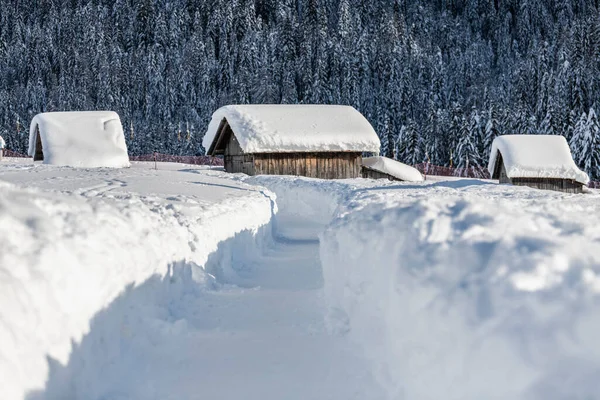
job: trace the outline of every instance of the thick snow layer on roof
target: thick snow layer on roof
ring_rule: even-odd
[[[504,135],[496,138],[493,142],[488,169],[493,176],[498,152],[500,152],[509,178],[554,178],[571,179],[584,184],[590,182],[587,174],[579,169],[574,162],[567,142],[564,137],[555,135]]]
[[[44,164],[87,168],[104,167],[122,168],[130,165],[122,126],[118,114],[110,111],[94,111],[90,112],[55,112],[38,114],[33,119],[30,126],[30,134],[28,155],[34,156],[36,149],[36,127],[39,127],[44,157]]]
[[[418,182],[424,180],[422,174],[415,168],[386,157],[376,156],[378,157],[372,157],[364,158],[362,162],[363,166],[382,173],[387,174],[404,181]]]
[[[226,119],[245,153],[346,151],[379,153],[380,141],[372,126],[363,115],[350,106],[328,105],[231,105],[220,108],[214,113],[203,141],[203,146],[208,150],[212,145],[222,120]]]

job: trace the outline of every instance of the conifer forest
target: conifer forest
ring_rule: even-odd
[[[365,114],[382,140],[382,154],[412,165],[426,161],[443,166],[487,166],[491,141],[498,135],[516,133],[564,135],[569,141],[576,163],[593,178],[600,179],[600,121],[596,111],[600,106],[600,0],[0,0],[0,132],[11,150],[26,152],[30,118],[42,111],[110,109],[121,115],[131,155],[158,152],[186,155],[203,154],[201,140],[212,113],[221,105],[247,103],[349,104]]]

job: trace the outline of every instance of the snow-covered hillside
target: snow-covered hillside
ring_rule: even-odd
[[[85,170],[47,166],[9,160],[0,164],[0,365],[1,399],[359,399],[363,400],[480,399],[597,399],[600,347],[595,340],[600,321],[594,312],[600,301],[600,257],[596,250],[600,241],[600,192],[572,195],[495,184],[491,181],[461,180],[409,183],[365,180],[329,181],[291,177],[229,175],[214,169],[171,164],[136,163],[124,170]]]

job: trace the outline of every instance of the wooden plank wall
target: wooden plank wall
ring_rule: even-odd
[[[226,126],[228,137],[224,153],[224,166],[226,171],[232,173],[244,173],[250,175],[290,175],[303,176],[324,179],[344,179],[361,177],[362,153],[344,152],[292,153],[267,153],[245,154],[230,127]]]
[[[360,176],[360,171],[362,158],[360,153],[340,152],[330,152],[328,153],[268,153],[254,154],[254,173],[258,175],[293,175],[310,177],[324,179],[341,179],[356,178]]]
[[[224,165],[226,171],[232,173],[244,173],[250,175],[255,175],[254,166],[254,156],[251,154],[244,154],[244,153],[235,135],[231,132],[231,128],[227,125],[229,132],[225,132],[225,134],[230,134],[225,148]]]
[[[569,179],[545,178],[508,178],[504,164],[503,164],[500,172],[499,183],[503,184],[506,183],[518,186],[525,186],[545,190],[550,190],[568,193],[583,193],[583,184]]]
[[[558,191],[568,193],[583,193],[583,184],[569,179],[543,178],[512,178],[512,184],[519,186],[526,186],[539,189]]]
[[[36,147],[34,157],[34,161],[39,161],[44,160],[43,147],[40,133],[39,128],[39,126],[36,126]]]
[[[502,161],[501,156],[502,155],[499,155],[501,162],[502,162],[499,177],[499,183],[504,184],[504,183],[508,183],[510,184],[512,183],[510,178],[507,176],[507,172],[506,171],[505,166]]]
[[[362,169],[361,174],[363,178],[376,179],[386,179],[392,181],[400,181],[400,179],[398,179],[388,174],[383,173],[363,166]]]
[[[233,155],[235,156],[228,155],[224,156],[224,167],[226,172],[233,173],[244,173],[248,175],[255,175],[254,166],[254,156],[250,154],[251,155]]]

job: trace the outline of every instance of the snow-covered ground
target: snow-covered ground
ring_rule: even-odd
[[[598,399],[600,369],[599,318],[596,313],[600,300],[600,192],[566,195],[472,179],[432,180],[416,184],[365,180],[325,181],[304,178],[231,175],[212,169],[171,164],[134,163],[129,170],[82,170],[32,164],[28,161],[4,160],[0,165],[0,370],[2,399],[405,399],[409,400],[466,399]]]
[[[596,339],[600,329],[600,197],[597,191],[584,195],[568,195],[466,179],[455,181],[358,190],[337,210],[336,217],[322,235],[320,253],[324,271],[325,290],[330,308],[328,320],[333,332],[349,337],[363,348],[375,374],[390,399],[537,399],[541,400],[600,399],[600,342]]]
[[[19,160],[6,160],[0,164],[0,372],[0,399],[189,399],[212,398],[361,399],[379,394],[367,367],[356,348],[327,332],[317,240],[272,239],[272,218],[277,209],[273,193],[264,188],[226,177],[225,173],[200,167],[166,164],[134,163],[131,169],[82,170],[41,165]]]

